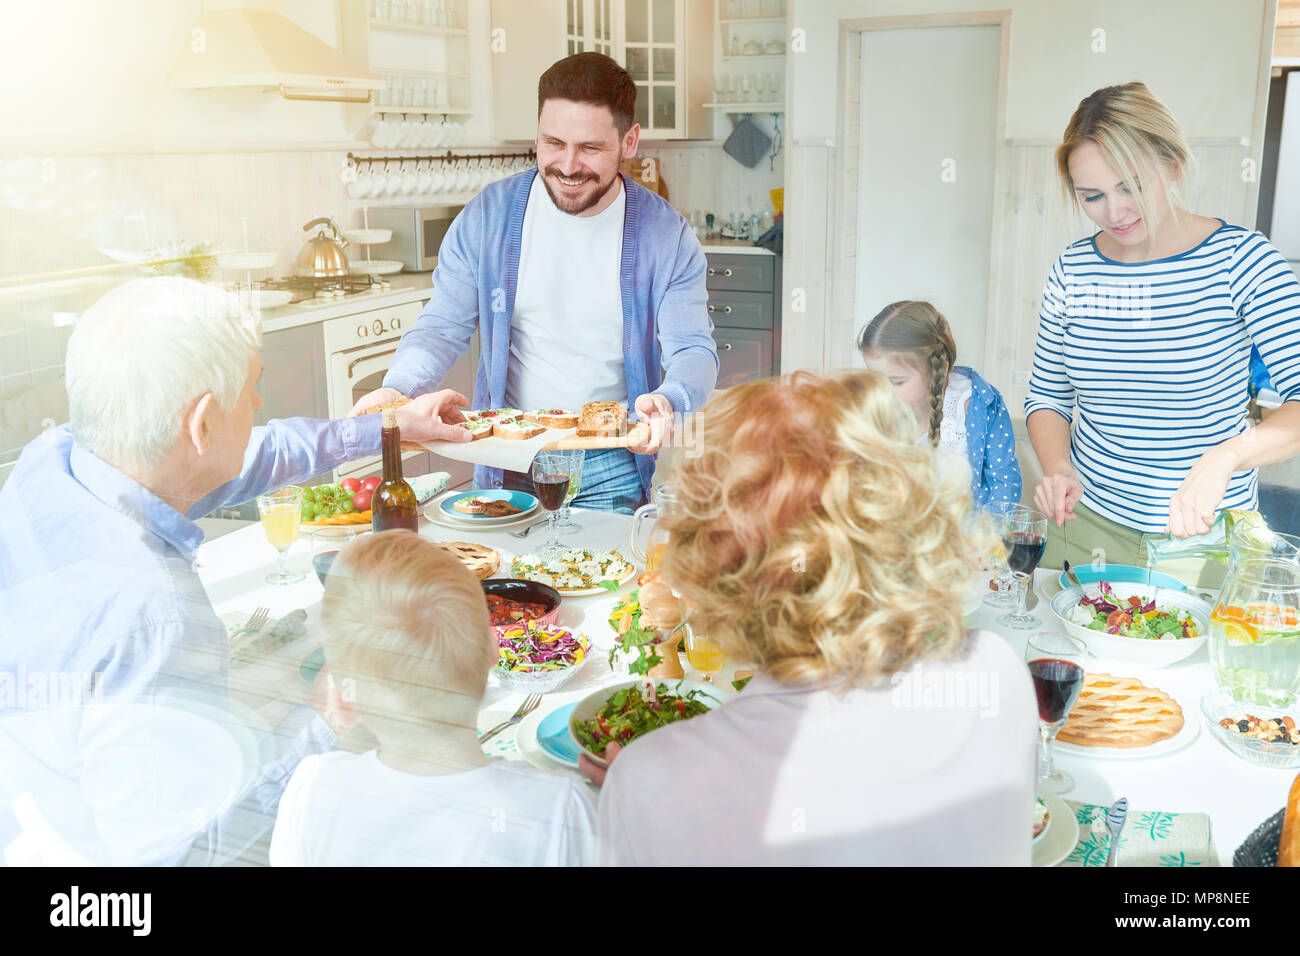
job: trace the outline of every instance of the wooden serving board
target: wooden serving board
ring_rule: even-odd
[[[544,444],[540,450],[596,450],[646,445],[651,436],[649,425],[642,422],[632,423],[626,434],[619,436],[582,437],[576,434]]]

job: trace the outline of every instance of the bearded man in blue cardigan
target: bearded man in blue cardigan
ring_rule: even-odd
[[[433,276],[433,293],[414,328],[404,336],[381,388],[363,397],[352,411],[435,390],[478,329],[481,345],[473,408],[578,409],[588,401],[617,401],[629,408],[629,417],[650,423],[651,439],[645,446],[586,452],[577,506],[629,513],[647,498],[656,453],[672,433],[673,418],[697,411],[715,388],[719,363],[707,309],[706,258],[688,223],[672,206],[619,171],[620,160],[636,156],[640,129],[633,121],[637,89],[627,72],[606,55],[585,52],[558,61],[541,76],[538,89],[537,167],[488,186],[459,213],[445,236]],[[474,473],[477,488],[531,488],[528,476],[479,466]]]

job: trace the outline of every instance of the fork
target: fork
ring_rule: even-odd
[[[482,744],[508,727],[518,723],[526,716],[538,707],[543,696],[539,694],[529,694],[511,718],[494,727],[479,737],[479,743]]]
[[[540,526],[548,523],[549,517],[535,522],[519,530],[508,532],[513,536],[520,538],[525,538],[535,529]]]
[[[256,609],[243,626],[234,632],[231,636],[231,640],[244,635],[257,633],[264,627],[269,617],[269,607],[261,606]]]
[[[1073,571],[1068,560],[1068,520],[1062,526],[1064,537],[1064,548],[1062,566],[1063,574],[1075,585],[1082,588],[1082,584],[1076,572]]]

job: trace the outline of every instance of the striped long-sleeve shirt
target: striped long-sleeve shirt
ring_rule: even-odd
[[[1071,461],[1084,489],[1083,505],[1128,528],[1157,533],[1167,525],[1169,499],[1202,453],[1245,430],[1251,344],[1257,345],[1278,392],[1288,401],[1300,401],[1300,282],[1282,255],[1260,233],[1224,223],[1197,247],[1176,256],[1144,263],[1120,263],[1101,256],[1092,238],[1071,244],[1056,261],[1046,282],[1026,411],[1052,410],[1072,422]],[[1221,507],[1256,507],[1257,471],[1233,473]]]

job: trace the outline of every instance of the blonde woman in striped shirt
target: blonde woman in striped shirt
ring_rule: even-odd
[[[1064,550],[1059,525],[1075,521],[1068,560],[1085,565],[1101,550],[1109,563],[1145,564],[1145,536],[1169,533],[1181,537],[1207,532],[1219,508],[1257,505],[1257,468],[1300,453],[1300,284],[1284,258],[1260,233],[1189,212],[1179,191],[1192,157],[1172,114],[1141,82],[1097,90],[1078,105],[1055,156],[1063,187],[1101,231],[1068,247],[1055,262],[1046,284],[1026,409],[1030,437],[1045,474],[1034,495],[1035,505],[1052,519],[1044,566],[1059,567]],[[1285,403],[1267,422],[1251,428],[1246,418],[1248,370],[1252,343],[1257,346]]]

